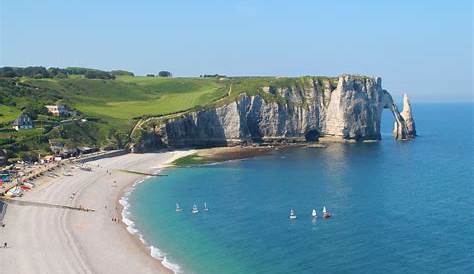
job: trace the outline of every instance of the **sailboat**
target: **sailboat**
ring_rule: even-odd
[[[317,218],[317,213],[315,209],[313,209],[312,212],[312,216],[313,218]]]
[[[331,214],[327,210],[325,206],[323,206],[323,218],[327,218],[331,217]]]
[[[192,209],[192,213],[194,214],[199,212],[199,211],[196,204],[194,204]]]
[[[290,214],[289,218],[292,219],[296,219],[296,215],[294,210],[292,209],[290,210]]]
[[[176,203],[176,212],[181,212],[182,210],[182,209],[179,204],[180,203]]]
[[[208,211],[207,204],[205,201],[204,206],[204,211]]]

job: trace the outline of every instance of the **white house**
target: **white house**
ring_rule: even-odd
[[[65,115],[67,111],[63,105],[46,105],[45,107],[47,108],[48,112],[54,116],[61,116]]]

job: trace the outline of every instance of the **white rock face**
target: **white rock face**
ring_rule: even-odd
[[[409,138],[414,138],[416,135],[416,131],[415,124],[411,108],[411,105],[408,98],[407,94],[404,94],[403,101],[403,109],[401,113],[401,115],[405,121],[405,122],[407,129],[407,134]]]
[[[404,112],[400,114],[391,96],[387,91],[382,89],[381,78],[371,78],[347,75],[343,75],[338,78],[337,87],[332,87],[330,83],[311,78],[306,80],[303,85],[284,88],[270,87],[264,87],[264,92],[276,94],[285,99],[287,103],[267,102],[260,95],[250,96],[243,94],[234,102],[220,107],[194,112],[168,121],[157,128],[152,128],[150,133],[156,140],[151,143],[175,147],[206,146],[226,145],[257,142],[287,142],[316,141],[320,136],[329,135],[344,139],[367,140],[381,140],[380,129],[381,119],[383,108],[391,109],[395,119],[394,137],[398,139],[414,138],[415,134],[414,123],[408,98],[404,99]]]
[[[380,129],[381,115],[384,108],[389,108],[392,101],[391,97],[381,86],[381,78],[360,78],[346,75],[339,77],[337,88],[331,94],[329,105],[326,110],[326,119],[325,123],[324,134],[329,135],[340,136],[346,139],[366,140],[369,139],[380,139]]]

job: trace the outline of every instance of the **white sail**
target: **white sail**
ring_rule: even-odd
[[[323,206],[323,213],[326,213],[327,211],[325,206]]]
[[[315,209],[313,209],[312,214],[313,217],[316,217],[317,215],[317,213]]]
[[[199,211],[196,204],[194,204],[192,209],[192,213],[198,213]]]

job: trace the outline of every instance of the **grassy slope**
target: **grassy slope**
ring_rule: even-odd
[[[8,122],[12,121],[16,119],[20,113],[20,110],[14,107],[4,105],[0,105],[0,123]]]
[[[124,128],[128,127],[131,119],[145,115],[160,115],[189,109],[198,105],[205,105],[225,95],[226,91],[226,85],[213,79],[187,78],[169,78],[135,77],[122,76],[115,80],[94,80],[77,78],[73,79],[27,79],[29,84],[57,90],[64,94],[65,101],[88,116],[98,117],[108,122],[115,127]]]
[[[11,157],[21,157],[27,152],[31,155],[43,154],[48,153],[48,140],[60,142],[72,147],[79,145],[84,145],[106,147],[122,147],[127,141],[129,132],[134,123],[134,119],[145,115],[149,116],[166,114],[190,109],[199,106],[204,106],[226,95],[228,88],[226,83],[216,79],[190,78],[177,78],[137,77],[121,76],[114,80],[87,79],[76,76],[71,76],[67,79],[42,79],[22,78],[18,80],[10,79],[0,79],[0,93],[5,104],[0,104],[0,124],[4,125],[0,132],[0,148],[6,148]],[[59,124],[59,119],[40,114],[35,122],[36,129],[16,132],[11,130],[11,123],[21,112],[24,107],[32,104],[41,105],[63,103],[80,111],[89,121],[84,123],[77,121],[65,124]]]
[[[294,87],[302,88],[309,84],[311,79],[318,79],[320,84],[324,81],[328,81],[334,86],[338,78],[320,77],[286,77],[282,78],[274,77],[236,77],[224,79],[208,78],[173,78],[120,76],[113,80],[88,79],[78,76],[71,76],[66,79],[43,79],[21,78],[17,84],[11,78],[7,81],[0,79],[0,92],[11,96],[10,101],[14,101],[16,106],[0,105],[0,123],[12,122],[21,111],[21,108],[33,102],[41,105],[59,103],[64,103],[80,111],[88,118],[89,122],[85,123],[75,122],[70,124],[57,126],[57,122],[49,117],[44,118],[40,115],[35,127],[49,123],[53,130],[49,131],[38,130],[29,132],[25,137],[23,133],[4,132],[2,138],[16,139],[14,144],[9,140],[9,146],[17,151],[22,150],[21,140],[29,140],[24,147],[29,150],[36,147],[39,137],[43,136],[42,141],[55,140],[73,145],[77,144],[106,147],[111,145],[117,147],[123,146],[126,139],[137,118],[169,114],[204,107],[222,105],[232,101],[243,92],[249,95],[261,94],[266,100],[272,101],[285,102],[284,98],[268,93],[263,92],[262,87],[271,86],[275,88]],[[23,95],[19,93],[21,89],[26,90]]]

